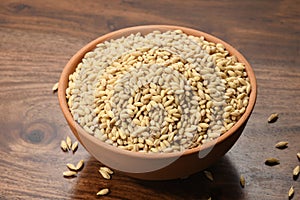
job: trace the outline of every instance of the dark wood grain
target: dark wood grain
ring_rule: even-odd
[[[0,157],[0,199],[97,199],[96,193],[100,188],[107,187],[111,188],[111,194],[100,199],[208,199],[211,195],[212,199],[256,199],[277,200],[286,199],[289,186],[294,185],[295,189],[294,199],[300,199],[300,182],[292,179],[292,169],[299,164],[295,154],[300,151],[300,12],[300,0],[251,1],[199,1],[195,0],[135,1],[131,0],[115,1],[90,1],[78,0],[74,1],[26,0],[22,1],[6,0],[0,2]],[[72,55],[84,45],[93,39],[108,32],[125,27],[145,24],[167,24],[187,26],[210,33],[228,42],[238,49],[248,59],[255,71],[258,83],[258,94],[256,106],[243,134],[233,148],[218,162],[208,169],[213,172],[215,179],[212,183],[200,172],[186,179],[167,181],[143,181],[130,178],[117,172],[110,181],[102,179],[97,171],[101,164],[92,157],[80,146],[75,154],[62,152],[59,146],[62,139],[69,135],[75,140],[59,108],[57,97],[51,90],[53,84],[58,81],[62,69]],[[62,177],[62,172],[66,170],[66,162],[75,163],[81,159],[85,159],[85,166],[77,177],[68,179]],[[264,165],[265,158],[275,156],[281,160],[280,165],[271,167]],[[281,115],[275,124],[267,124],[267,117],[273,112],[277,112]],[[289,140],[288,148],[280,150],[273,147],[280,140]],[[245,189],[239,186],[239,177],[242,173],[246,179]]]

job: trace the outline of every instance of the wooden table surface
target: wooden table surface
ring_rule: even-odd
[[[125,0],[121,1],[49,0],[2,0],[0,6],[0,199],[209,199],[264,199],[277,200],[288,199],[288,190],[293,185],[295,189],[294,199],[300,199],[300,179],[293,180],[292,172],[294,167],[300,164],[296,156],[300,149],[300,11],[300,0],[252,1],[227,1],[167,0],[141,1]],[[210,181],[200,172],[186,179],[167,181],[146,181],[136,180],[117,172],[110,180],[104,180],[97,171],[102,164],[95,160],[81,145],[75,154],[62,152],[59,142],[68,135],[75,140],[60,110],[57,95],[52,93],[52,87],[58,80],[65,64],[81,47],[97,37],[111,31],[126,27],[147,24],[162,24],[179,25],[194,28],[214,35],[233,45],[248,59],[256,74],[258,85],[257,103],[243,134],[231,150],[220,160],[208,169],[214,174],[214,181]],[[85,166],[77,177],[68,179],[61,176],[68,162],[75,163],[81,159],[85,159]],[[282,163],[272,167],[264,165],[264,160],[269,157],[277,157]],[[106,197],[95,196],[99,189],[108,186],[111,191]],[[278,121],[272,124],[267,123],[268,116],[274,112],[280,113]],[[289,141],[288,148],[281,150],[277,149],[273,146],[280,141]],[[245,188],[240,188],[239,179],[241,174],[246,178]]]

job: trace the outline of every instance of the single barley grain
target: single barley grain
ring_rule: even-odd
[[[68,146],[65,140],[62,140],[60,146],[63,151],[67,151],[68,150]]]
[[[268,118],[268,123],[272,123],[276,122],[279,116],[279,114],[277,113],[272,113]]]
[[[78,141],[76,141],[72,144],[71,148],[73,152],[74,154],[75,152],[78,148]]]
[[[291,186],[288,192],[288,196],[290,200],[293,196],[295,191],[294,192],[294,188],[295,187]]]
[[[81,170],[83,168],[84,164],[84,160],[80,160],[77,164],[75,168],[77,172],[78,171]]]
[[[272,166],[280,164],[280,163],[279,159],[271,157],[271,158],[266,159],[265,162],[266,165]]]
[[[77,171],[77,170],[74,164],[68,163],[67,166],[71,171]]]
[[[300,171],[300,166],[299,165],[297,166],[293,169],[293,176],[298,176]]]
[[[103,188],[105,189],[102,189],[99,191],[97,193],[98,196],[103,196],[108,194],[109,193],[109,189],[107,188]]]
[[[72,142],[70,137],[68,135],[66,138],[66,143],[68,147],[69,151],[70,150],[72,146]]]
[[[276,148],[281,149],[287,148],[288,142],[286,141],[280,141],[282,142],[278,142],[275,146]]]
[[[214,179],[212,173],[210,171],[206,171],[205,169],[204,173],[206,177],[207,178],[211,181],[215,180]]]
[[[54,84],[52,88],[53,93],[57,91],[58,89],[59,83],[58,82]]]
[[[71,177],[76,175],[78,173],[75,171],[65,171],[64,173],[63,171],[63,176],[66,177]]]
[[[240,175],[240,184],[243,189],[245,186],[245,177],[242,175]]]

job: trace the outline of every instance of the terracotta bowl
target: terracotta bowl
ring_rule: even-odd
[[[85,147],[87,151],[103,164],[128,175],[136,178],[148,180],[163,180],[181,178],[186,177],[192,174],[200,171],[208,167],[214,163],[228,151],[235,143],[241,134],[247,122],[254,107],[256,99],[256,79],[252,68],[243,55],[230,45],[223,41],[209,34],[196,30],[184,27],[164,25],[149,25],[147,26],[140,26],[127,28],[112,32],[98,38],[89,43],[77,52],[70,60],[65,67],[60,77],[58,93],[60,106],[65,117],[72,131],[81,144]],[[157,30],[163,31],[180,29],[187,34],[197,36],[204,36],[206,40],[216,43],[222,43],[229,52],[237,57],[239,62],[244,63],[246,68],[252,89],[249,102],[245,112],[236,124],[229,130],[213,141],[196,148],[189,149],[183,152],[163,153],[149,153],[133,152],[121,149],[105,143],[86,132],[80,125],[75,122],[68,108],[66,97],[66,89],[68,85],[68,76],[75,71],[75,69],[86,53],[94,49],[98,43],[101,43],[107,40],[119,38],[123,36],[127,36],[133,33],[140,32],[144,34]]]

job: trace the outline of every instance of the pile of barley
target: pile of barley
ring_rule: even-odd
[[[243,63],[238,62],[234,55],[230,55],[223,45],[206,41],[203,37],[195,37],[184,33],[180,30],[163,32],[155,31],[146,35],[134,34],[114,40],[106,41],[97,45],[93,51],[87,53],[77,67],[75,72],[69,76],[69,86],[66,91],[69,108],[75,120],[89,133],[103,141],[117,147],[131,151],[150,152],[175,152],[194,147],[215,139],[232,127],[246,110],[251,89],[248,77]]]

